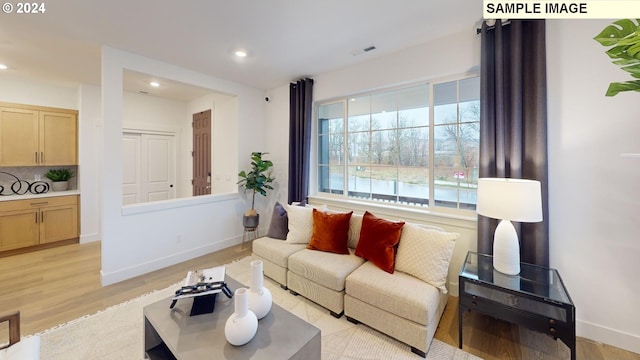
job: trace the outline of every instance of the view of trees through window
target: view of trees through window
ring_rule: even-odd
[[[320,104],[317,109],[318,119],[318,191],[357,198],[424,206],[437,206],[467,209],[475,209],[479,144],[479,76],[446,82],[425,84],[391,91],[376,93]]]

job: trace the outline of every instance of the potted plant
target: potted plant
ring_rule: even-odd
[[[236,183],[244,187],[245,192],[246,190],[252,191],[252,199],[251,208],[245,212],[243,219],[243,226],[246,228],[256,228],[259,223],[259,215],[255,209],[255,199],[256,193],[265,196],[267,195],[267,189],[272,190],[273,188],[270,184],[276,179],[271,176],[270,168],[274,165],[270,160],[265,160],[261,157],[269,153],[257,152],[251,152],[251,169],[247,172],[241,171],[237,174],[241,179]]]
[[[68,189],[68,183],[69,179],[73,177],[74,175],[71,171],[67,169],[62,168],[60,169],[52,169],[48,170],[45,176],[52,181],[52,187],[53,191],[64,191]]]

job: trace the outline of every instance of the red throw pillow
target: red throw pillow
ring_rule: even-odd
[[[393,274],[395,266],[395,258],[396,252],[403,226],[406,223],[402,221],[394,222],[379,218],[365,210],[362,222],[362,226],[358,243],[355,253],[358,256],[368,260],[384,271]]]
[[[312,235],[307,249],[317,250],[342,254],[349,254],[348,245],[348,239],[350,219],[353,212],[343,213],[330,213],[319,211],[313,208],[313,226]]]

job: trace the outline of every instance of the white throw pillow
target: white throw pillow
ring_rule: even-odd
[[[349,234],[348,247],[354,249],[356,248],[359,241],[360,234],[362,226],[363,215],[359,214],[352,214],[350,221]]]
[[[307,207],[291,205],[287,205],[286,207],[288,219],[288,231],[285,242],[293,244],[308,244],[312,235],[313,227],[313,207]]]
[[[443,293],[447,293],[446,285],[448,270],[453,251],[455,244],[455,240],[459,237],[459,233],[450,233],[422,227],[414,224],[406,224],[403,228],[398,247],[396,258],[395,269],[398,271],[404,272],[420,279],[440,289]]]

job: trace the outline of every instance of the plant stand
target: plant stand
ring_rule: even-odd
[[[251,227],[249,228],[245,227],[243,233],[243,238],[242,242],[241,249],[244,249],[245,238],[246,238],[251,241],[257,239],[259,236],[257,227]]]

